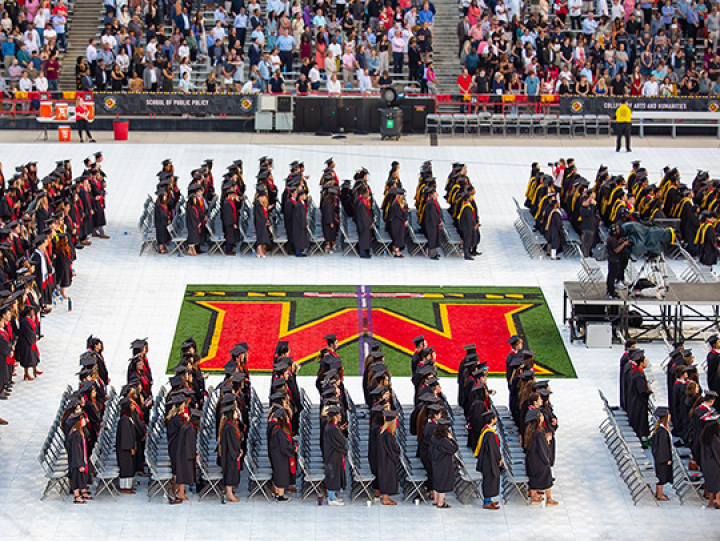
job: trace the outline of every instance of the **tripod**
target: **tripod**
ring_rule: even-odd
[[[667,280],[668,276],[667,267],[667,263],[663,254],[657,255],[653,254],[644,256],[644,261],[638,273],[634,278],[628,294],[631,296],[636,296],[635,290],[639,281],[644,278],[648,280],[654,284],[659,293],[661,290],[663,297],[667,287]]]

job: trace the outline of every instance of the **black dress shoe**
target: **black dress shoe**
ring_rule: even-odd
[[[440,258],[440,257],[436,255],[429,258],[432,260],[439,260]]]
[[[465,256],[464,259],[467,260],[474,260],[474,257],[470,256]]]

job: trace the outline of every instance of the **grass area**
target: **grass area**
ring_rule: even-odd
[[[442,294],[450,298],[372,298],[373,309],[385,308],[436,328],[435,304],[451,301],[454,304],[530,304],[534,306],[514,316],[518,329],[526,338],[526,347],[535,351],[539,363],[561,377],[577,377],[544,297],[540,288],[524,287],[436,287],[372,286],[372,293],[413,293]],[[240,294],[243,302],[282,300],[294,302],[294,322],[295,326],[314,320],[327,314],[345,308],[356,309],[357,303],[355,296],[344,298],[302,297],[282,297],[283,293],[300,292],[355,293],[356,286],[285,286],[189,285],[187,289],[185,299],[177,325],[171,356],[168,362],[170,368],[180,360],[179,344],[190,335],[194,336],[201,348],[211,331],[212,311],[194,304],[194,300],[211,301],[229,300],[233,293]],[[394,375],[402,376],[410,374],[410,356],[384,345],[387,364]],[[346,375],[359,375],[359,354],[357,341],[342,346],[339,352],[344,361]],[[312,361],[303,365],[302,374],[312,374],[316,372],[316,362]],[[492,298],[467,298],[477,294],[488,295]],[[472,322],[482,329],[482,321]],[[482,350],[482,344],[477,340],[478,349]],[[203,292],[201,297],[196,297],[196,292]],[[227,352],[219,352],[223,357],[227,357]]]

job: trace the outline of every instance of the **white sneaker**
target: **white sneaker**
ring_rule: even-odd
[[[627,289],[625,284],[622,282],[616,282],[615,287],[615,288],[619,290],[623,290]]]
[[[329,506],[344,506],[345,504],[345,503],[337,499],[335,500],[330,500],[328,503]]]

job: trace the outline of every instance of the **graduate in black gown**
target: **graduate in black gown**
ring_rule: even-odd
[[[551,489],[553,482],[551,463],[551,454],[549,444],[550,434],[543,429],[544,417],[540,409],[528,410],[527,423],[524,435],[523,442],[526,453],[526,469],[529,480],[529,488],[532,505],[542,503],[544,491],[546,505],[558,505],[556,501],[551,498]]]
[[[26,305],[21,311],[19,319],[19,332],[15,347],[15,357],[17,361],[24,369],[24,380],[32,380],[43,373],[36,369],[40,361],[39,351],[37,345],[37,325],[35,321],[35,308],[30,305]],[[30,376],[29,370],[33,369],[33,376]]]
[[[218,450],[218,461],[223,473],[223,482],[225,489],[225,501],[236,502],[240,500],[234,495],[233,490],[240,482],[241,462],[243,455],[242,442],[243,438],[243,434],[240,428],[239,412],[234,402],[229,405],[224,407],[221,411],[222,417],[220,423]]]
[[[473,253],[477,245],[478,231],[479,226],[474,208],[470,201],[471,197],[469,193],[465,193],[461,195],[458,217],[458,229],[463,242],[464,260],[474,260]]]
[[[138,446],[138,432],[133,421],[130,401],[127,397],[120,400],[120,416],[117,427],[116,436],[116,457],[119,470],[119,484],[121,492],[127,494],[136,494],[134,486],[135,476],[135,456]]]
[[[88,488],[91,480],[89,458],[89,452],[84,429],[86,425],[86,417],[82,414],[74,414],[67,418],[72,427],[66,437],[66,447],[68,454],[68,470],[74,497],[74,503],[80,504],[84,504],[88,499],[92,499],[89,494]]]
[[[241,242],[241,238],[239,226],[240,210],[239,196],[235,189],[227,192],[221,206],[221,219],[225,241],[224,250],[226,255],[235,255],[235,246]]]
[[[711,349],[706,358],[707,368],[707,381],[708,389],[720,394],[720,353],[717,348],[720,348],[720,335],[714,334],[707,339],[707,342]]]
[[[275,425],[269,428],[268,449],[272,470],[272,478],[276,493],[275,500],[280,503],[290,502],[291,498],[284,493],[292,485],[296,472],[296,465],[295,460],[296,446],[292,438],[289,418],[285,409],[280,409],[274,416]]]
[[[188,255],[195,256],[202,252],[201,248],[205,243],[207,239],[207,233],[206,224],[207,218],[205,201],[203,197],[203,190],[201,184],[191,184],[188,189],[188,197],[186,219],[186,224],[188,233],[187,238],[188,250]]]
[[[657,480],[655,494],[656,499],[662,501],[668,501],[669,499],[663,492],[663,486],[668,483],[672,483],[673,479],[672,452],[672,437],[669,428],[669,424],[671,417],[669,409],[661,406],[655,409],[654,415],[658,419],[654,428],[651,448],[652,452]]]
[[[354,206],[354,218],[356,223],[358,234],[358,247],[360,258],[371,258],[372,236],[373,215],[368,188],[364,185],[360,185],[357,190],[358,198]]]
[[[338,406],[334,406],[327,409],[327,422],[324,428],[324,462],[325,484],[328,495],[328,504],[331,506],[343,506],[345,503],[338,499],[337,492],[345,490],[346,480],[345,463],[346,461],[345,456],[347,452],[347,439],[343,432],[343,427],[339,425],[342,421],[341,410]]]
[[[440,233],[443,222],[443,215],[437,200],[437,190],[433,187],[429,187],[426,192],[427,194],[427,200],[423,214],[423,228],[428,241],[427,246],[429,259],[438,260],[439,256],[437,250],[440,245]]]
[[[326,253],[332,253],[336,243],[339,226],[340,213],[339,188],[334,185],[325,185],[322,192],[320,206],[322,221],[322,228],[325,244],[324,246]]]
[[[705,489],[708,494],[708,508],[720,509],[720,417],[716,414],[707,417],[704,422],[704,427],[701,432],[699,437],[700,443],[701,469],[705,482]]]
[[[256,235],[256,253],[257,257],[266,257],[268,249],[272,243],[271,234],[271,224],[269,216],[268,198],[266,190],[264,186],[259,186],[256,192],[256,199],[253,206],[253,213]]]
[[[565,242],[564,237],[564,226],[560,208],[560,203],[556,200],[554,200],[545,224],[545,237],[549,244],[551,250],[550,255],[551,259],[556,260],[558,259],[558,253],[562,252],[563,247]]]
[[[307,205],[307,193],[303,190],[298,190],[297,195],[298,199],[293,209],[292,218],[292,242],[296,257],[306,257],[309,244],[307,227],[308,223],[307,216],[308,212]]]
[[[626,390],[624,384],[624,376],[626,367],[630,361],[631,350],[636,349],[637,341],[633,339],[630,339],[625,342],[625,350],[620,360],[619,383],[619,403],[622,410],[626,410],[625,398],[626,394]]]
[[[195,409],[191,409],[189,417],[185,421],[179,431],[176,452],[176,482],[178,489],[177,498],[181,501],[188,501],[186,494],[186,485],[190,486],[196,483],[195,465],[197,454],[197,433],[202,416],[202,411]],[[176,502],[170,501],[171,504]]]
[[[430,454],[432,469],[434,495],[434,504],[437,508],[442,509],[452,507],[445,500],[445,494],[452,491],[454,487],[454,475],[455,471],[454,456],[459,449],[457,442],[452,436],[450,426],[450,421],[446,419],[439,419],[431,437],[430,450]]]
[[[649,399],[652,393],[647,380],[644,370],[647,366],[647,359],[643,356],[636,363],[633,369],[628,390],[627,400],[628,410],[628,419],[629,423],[639,438],[644,441],[648,439],[649,433]]]
[[[403,257],[402,252],[405,247],[405,229],[409,214],[405,197],[406,191],[401,188],[394,188],[388,193],[394,195],[394,200],[389,208],[387,225],[392,239],[393,253],[394,257]]]
[[[495,427],[497,423],[497,417],[493,411],[489,411],[484,414],[484,419],[485,425],[478,439],[474,454],[477,458],[476,470],[482,473],[483,508],[489,510],[495,510],[499,509],[499,504],[491,499],[499,495],[500,481],[500,469],[503,465],[500,449],[499,439],[495,431]]]
[[[429,403],[425,405],[425,410],[420,413],[424,414],[425,423],[422,431],[418,430],[418,437],[417,456],[421,461],[427,473],[427,478],[426,487],[431,498],[435,499],[433,481],[431,452],[431,442],[434,430],[438,425],[439,420],[443,419],[443,414],[445,410],[444,406],[438,403]],[[422,424],[421,419],[418,419],[418,423]]]
[[[154,208],[154,222],[156,233],[156,245],[158,253],[168,253],[166,246],[170,241],[171,237],[168,228],[172,221],[172,210],[167,203],[167,193],[165,188],[159,188],[156,193],[157,197]]]
[[[397,466],[400,460],[400,449],[395,436],[395,432],[397,425],[397,412],[390,410],[383,412],[384,423],[378,434],[376,455],[377,459],[377,470],[378,488],[381,495],[381,503],[384,505],[397,505],[397,503],[389,497],[398,493],[398,477]]]

